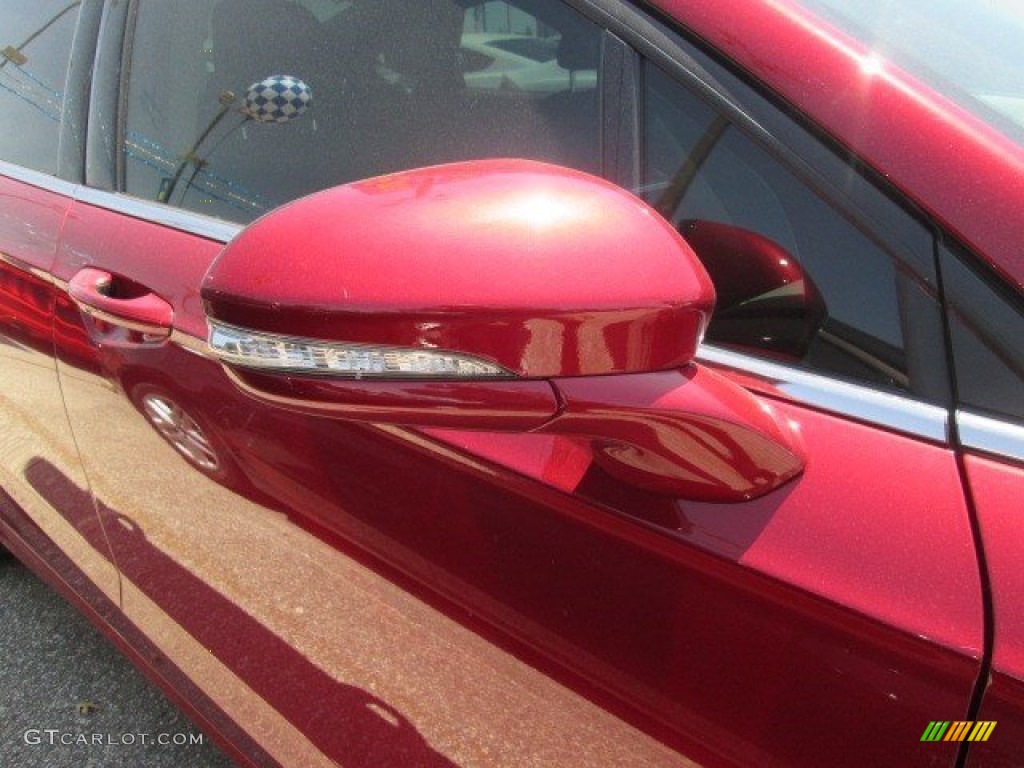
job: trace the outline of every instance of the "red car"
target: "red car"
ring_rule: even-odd
[[[1024,197],[1024,16],[1016,3],[903,0],[879,5],[823,0],[262,0],[0,1],[0,541],[80,608],[242,765],[478,765],[1007,766],[1024,764]],[[472,76],[493,63],[461,43],[485,34],[558,54],[497,88]]]

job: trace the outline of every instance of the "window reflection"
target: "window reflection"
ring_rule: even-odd
[[[4,20],[0,29],[0,159],[48,173],[56,172],[59,128],[63,110],[65,82],[70,53],[80,2],[64,0],[43,0],[31,3],[16,3],[9,0],[0,0],[0,16]]]
[[[892,388],[907,389],[911,385],[903,339],[908,319],[902,309],[909,276],[899,274],[891,256],[773,156],[699,98],[656,68],[648,66],[645,72],[644,170],[642,195],[686,236],[716,283],[720,301],[706,337],[708,341]]]
[[[128,193],[242,222],[296,197],[342,183],[431,164],[497,156],[528,157],[599,172],[597,78],[601,30],[558,0],[525,3],[440,0],[302,0],[187,0],[188,8],[146,0],[140,4],[133,52],[124,149]],[[254,120],[246,97],[251,85],[269,78],[292,78],[305,84],[311,96],[307,110],[284,123]]]

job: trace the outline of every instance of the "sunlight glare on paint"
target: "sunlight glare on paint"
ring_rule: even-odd
[[[873,52],[860,57],[860,67],[862,72],[869,77],[874,77],[882,74],[885,66],[884,60],[877,54]]]
[[[526,224],[535,229],[546,229],[574,222],[586,216],[586,207],[578,201],[541,193],[536,193],[524,196],[517,196],[510,200],[503,201],[496,217],[507,220]]]

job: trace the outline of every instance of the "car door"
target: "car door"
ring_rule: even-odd
[[[64,409],[56,370],[52,327],[55,299],[60,290],[50,278],[60,230],[72,200],[76,182],[74,129],[81,116],[82,103],[65,95],[88,72],[98,11],[97,4],[46,2],[29,5],[7,2],[0,4],[0,220],[0,466],[0,521],[3,541],[50,579],[108,617],[118,601],[118,576],[108,544],[94,508]],[[83,338],[68,337],[64,352],[84,366],[92,365],[94,354]],[[68,72],[77,29],[76,60]]]
[[[1024,367],[1018,342],[1024,324],[1019,297],[966,250],[950,238],[941,251],[941,255],[958,389],[957,431],[964,455],[963,462],[985,552],[992,604],[993,655],[984,697],[976,720],[987,725],[971,736],[984,744],[972,743],[969,765],[1011,765],[1018,761],[1024,737],[1020,723],[1024,669],[1021,664],[1022,632],[1019,597],[1022,587],[1017,555],[1021,538],[1019,489],[1022,478],[1021,423],[1024,416]]]
[[[462,93],[479,121],[457,137],[432,138],[423,125],[445,118],[424,93],[415,105],[397,78],[431,66],[428,35],[459,34],[466,12],[440,17],[448,26],[412,25],[425,31],[411,62],[401,59],[403,40],[389,40],[387,70],[376,74],[377,51],[343,62],[344,45],[357,46],[381,20],[379,4],[362,3],[354,20],[330,16],[331,6],[264,3],[260,20],[238,27],[239,3],[193,3],[187,12],[158,3],[138,3],[138,24],[128,30],[135,72],[149,71],[148,84],[128,88],[128,110],[148,110],[124,126],[123,143],[108,151],[126,7],[107,5],[93,94],[89,160],[91,188],[81,190],[65,224],[56,271],[69,285],[59,305],[57,334],[85,334],[102,364],[95,372],[62,355],[60,370],[68,411],[95,489],[97,509],[108,525],[124,579],[123,610],[151,645],[146,661],[164,681],[188,694],[210,732],[243,744],[237,756],[260,765],[514,763],[525,751],[547,761],[676,764],[682,759],[654,738],[575,691],[574,681],[544,674],[518,657],[526,648],[404,575],[409,563],[378,560],[340,535],[357,531],[386,542],[359,518],[371,514],[380,485],[374,479],[343,513],[329,476],[308,487],[308,467],[288,468],[321,438],[332,466],[392,471],[429,483],[438,466],[405,439],[372,428],[298,420],[258,407],[237,391],[205,349],[206,323],[198,293],[204,273],[240,224],[298,193],[374,172],[374,159],[390,148],[377,170],[395,170],[414,163],[402,153],[441,158],[553,152],[559,137],[577,154],[588,154],[577,137],[522,129],[542,124],[541,93]],[[305,75],[312,87],[313,107],[290,125],[263,125],[226,111],[209,144],[217,154],[199,174],[194,164],[178,175],[179,159],[220,114],[220,94],[261,80],[276,73],[298,75],[309,51],[319,51],[321,69]],[[513,8],[481,15],[480,23],[537,29],[537,18]],[[105,189],[103,159],[116,155],[125,163],[126,195]],[[168,57],[181,59],[183,89],[163,95]],[[593,43],[600,31],[560,9],[551,22],[577,26]],[[452,467],[446,477],[478,495],[482,486]],[[595,100],[594,79],[573,94],[583,110]],[[365,108],[349,113],[326,106],[343,97]],[[297,430],[302,442],[291,456],[282,429]],[[339,141],[351,133],[367,144],[359,154]],[[282,37],[266,19],[275,18],[294,32]],[[308,46],[295,46],[302,29],[315,38]],[[173,339],[166,338],[168,305],[173,310]],[[261,154],[270,161],[264,172],[250,163]],[[260,47],[233,32],[264,36]],[[419,19],[423,11],[409,3],[404,10]],[[392,122],[400,130],[375,136]],[[413,125],[414,107],[427,113]],[[165,127],[176,133],[157,143]],[[170,122],[168,108],[184,119]]]
[[[86,335],[101,364],[91,372],[65,354],[58,364],[68,413],[121,569],[124,612],[157,648],[151,660],[170,683],[191,678],[202,690],[202,710],[213,730],[242,739],[252,762],[390,764],[683,764],[687,758],[727,764],[883,764],[899,753],[907,764],[953,764],[958,745],[917,743],[929,720],[966,716],[982,655],[981,589],[968,512],[948,435],[948,380],[942,348],[931,233],[823,147],[781,121],[775,137],[734,109],[741,81],[722,99],[714,77],[676,40],[655,64],[633,54],[650,20],[614,22],[614,34],[564,3],[267,3],[245,18],[236,2],[197,1],[170,9],[153,2],[109,6],[103,45],[119,50],[124,29],[126,71],[99,68],[90,117],[90,175],[66,221],[53,274],[69,291],[58,298],[57,348],[67,334]],[[712,322],[703,364],[744,387],[800,434],[807,465],[799,478],[753,500],[714,503],[641,490],[604,470],[596,440],[581,436],[378,426],[300,414],[244,396],[210,352],[201,285],[211,265],[245,223],[304,193],[361,178],[447,161],[517,154],[604,173],[646,197],[689,238],[732,305]],[[476,89],[459,52],[466,35],[481,33],[557,39],[554,73],[519,79],[530,87]],[[717,254],[729,238],[740,238],[757,263],[792,259],[800,277],[743,297]],[[281,269],[304,290],[323,278],[298,258]],[[818,168],[793,155],[792,143],[820,162]]]

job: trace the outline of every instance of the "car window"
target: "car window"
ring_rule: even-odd
[[[554,36],[548,37],[539,37],[532,35],[524,35],[519,37],[511,38],[497,39],[492,42],[492,46],[533,60],[537,62],[544,62],[556,59],[557,55],[557,40]]]
[[[906,341],[912,322],[910,307],[929,290],[900,264],[873,233],[840,212],[807,181],[695,93],[651,64],[644,69],[643,196],[678,228],[703,261],[716,285],[718,304],[706,337],[710,342],[856,380],[897,389],[913,389]]]
[[[56,172],[59,128],[63,110],[65,84],[72,42],[80,4],[66,0],[37,0],[33,2],[14,0],[0,0],[0,159],[48,173]]]
[[[1024,308],[1019,296],[996,288],[998,281],[986,279],[972,264],[969,256],[950,246],[940,251],[954,359],[958,399],[962,405],[995,417],[1007,417],[1024,424],[1024,349],[1021,344],[1024,334]]]
[[[303,0],[186,0],[174,3],[140,0],[132,43],[123,149],[125,191],[137,196],[244,223],[278,205],[317,190],[368,177],[439,163],[497,156],[527,157],[599,172],[597,75],[602,30],[559,0],[516,2],[457,2],[453,0]],[[509,41],[553,53],[541,61],[503,49]]]

